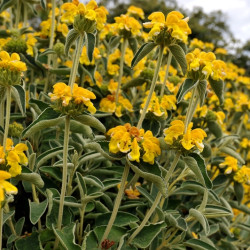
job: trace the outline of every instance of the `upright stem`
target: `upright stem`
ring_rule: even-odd
[[[10,118],[11,104],[11,86],[8,86],[6,89],[6,106],[5,123],[4,133],[3,144],[4,150],[5,152],[6,145],[8,134]]]
[[[82,51],[83,42],[84,38],[84,36],[85,35],[81,34],[78,39],[77,45],[74,54],[73,59],[73,63],[71,71],[69,80],[69,84],[67,84],[71,87],[71,91],[73,90],[73,86],[75,82],[76,75],[79,63],[79,59]]]
[[[122,176],[120,188],[117,195],[114,205],[112,213],[110,219],[103,236],[101,241],[100,244],[106,239],[107,239],[109,234],[111,230],[117,214],[118,212],[119,207],[124,193],[125,185],[129,172],[130,167],[129,166],[126,162],[124,169],[124,171]]]
[[[18,26],[20,18],[21,4],[21,0],[17,0],[16,15],[15,24],[15,28],[18,29]]]
[[[87,205],[85,202],[83,205],[82,203],[82,208],[80,210],[80,226],[79,239],[79,243],[82,244],[83,236],[83,229],[84,217],[86,206]]]
[[[123,73],[124,58],[127,45],[127,40],[125,37],[124,40],[121,46],[121,51],[120,66],[119,71],[118,86],[116,92],[115,101],[116,105],[117,105],[119,97],[119,92],[121,85],[121,84]]]
[[[172,58],[172,54],[169,50],[168,60],[167,61],[167,66],[164,79],[163,84],[161,87],[161,90],[160,97],[163,97],[166,84],[169,73],[169,69],[171,62]]]
[[[139,120],[138,123],[137,127],[139,130],[142,126],[143,121],[145,117],[147,110],[153,94],[155,87],[159,72],[162,61],[163,55],[164,46],[160,46],[159,56],[157,62],[157,63],[154,74],[151,85],[149,93],[144,107]]]
[[[70,124],[70,117],[68,114],[65,119],[65,128],[64,137],[63,156],[63,168],[62,185],[60,199],[58,216],[57,229],[61,230],[62,224],[63,212],[65,195],[67,182],[67,165],[68,147],[69,140]],[[54,249],[56,249],[58,245],[59,241],[59,239],[57,238],[54,245]]]
[[[158,204],[159,203],[162,196],[161,192],[158,192],[156,197],[150,209],[144,218],[141,224],[140,225],[134,232],[130,237],[128,240],[128,244],[130,244],[132,241],[138,234],[143,228],[146,224],[151,216],[155,210]],[[165,182],[167,183],[172,175],[173,172],[179,160],[181,152],[178,152],[175,156],[174,161],[173,161],[167,174],[165,177]]]
[[[0,204],[0,249],[2,249],[2,233],[3,231],[2,232],[3,222],[3,209]]]

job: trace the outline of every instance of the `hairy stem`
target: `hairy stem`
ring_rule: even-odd
[[[117,107],[117,105],[119,97],[119,92],[121,85],[122,78],[123,74],[123,69],[124,61],[125,53],[127,45],[127,40],[125,37],[124,40],[121,46],[121,50],[120,67],[119,71],[118,86],[116,91],[115,102]]]
[[[71,92],[72,92],[75,81],[76,76],[78,68],[80,55],[81,55],[83,44],[84,38],[84,34],[80,34],[79,39],[78,37],[77,42],[78,40],[76,48],[74,52],[73,60],[73,64],[71,70],[69,81],[69,84],[68,84],[71,88]]]
[[[157,64],[155,69],[154,74],[151,85],[149,93],[144,107],[141,114],[140,118],[138,122],[137,127],[139,130],[142,126],[142,124],[147,112],[148,107],[152,97],[155,87],[159,72],[162,61],[163,55],[164,46],[160,46],[159,56],[158,57]]]
[[[114,205],[112,213],[110,219],[103,236],[101,241],[100,244],[106,239],[107,239],[109,234],[111,230],[118,212],[119,207],[124,193],[125,185],[129,172],[130,167],[129,166],[126,162],[124,169],[124,171],[122,176],[120,188],[117,195]]]
[[[65,126],[64,137],[63,156],[63,170],[62,183],[60,199],[58,216],[57,229],[61,230],[62,224],[63,212],[65,195],[67,182],[67,165],[68,147],[69,141],[70,123],[70,117],[68,114],[65,119]],[[59,241],[59,239],[57,238],[54,245],[54,249],[56,249],[58,245]]]
[[[3,144],[4,150],[5,152],[6,145],[8,134],[10,118],[11,104],[11,86],[8,86],[6,89],[6,106],[5,123],[4,133]]]
[[[169,50],[168,60],[167,61],[167,66],[164,79],[162,86],[161,85],[161,90],[160,97],[163,97],[166,84],[169,73],[169,69],[171,62],[172,58],[172,54]]]
[[[130,244],[132,241],[144,227],[155,210],[158,204],[159,203],[162,196],[161,192],[158,192],[158,193],[150,209],[144,218],[141,224],[140,225],[134,232],[130,237],[128,240],[128,244]],[[172,175],[173,172],[179,160],[180,156],[181,153],[179,151],[175,156],[175,157],[166,176],[165,177],[165,182],[167,183]]]

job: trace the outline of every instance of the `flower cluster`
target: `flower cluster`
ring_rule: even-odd
[[[202,142],[207,135],[205,131],[199,128],[198,128],[192,130],[193,123],[191,122],[188,126],[186,133],[184,133],[185,126],[184,125],[183,121],[179,120],[175,120],[171,122],[171,126],[168,128],[164,130],[165,140],[166,144],[171,145],[176,148],[180,148],[180,144],[184,149],[189,150],[196,148],[201,152],[203,151],[204,146],[203,142]]]
[[[224,62],[220,60],[216,60],[216,56],[211,52],[206,53],[197,48],[193,51],[189,53],[186,55],[186,59],[188,64],[188,68],[189,72],[188,73],[190,78],[197,80],[208,79],[209,75],[210,76],[215,80],[224,80],[226,76],[226,67],[227,69],[225,62]]]
[[[1,170],[0,171],[0,206],[1,208],[1,204],[5,199],[5,193],[8,194],[17,194],[18,191],[17,188],[10,183],[5,180],[11,178],[11,174],[5,171]]]
[[[20,174],[22,169],[21,166],[22,165],[26,166],[28,164],[28,160],[25,154],[24,155],[24,151],[28,150],[27,145],[20,143],[15,146],[12,140],[8,138],[6,142],[6,147],[4,152],[4,146],[0,146],[0,163],[1,169],[3,169],[9,172],[12,177],[14,177]]]
[[[135,161],[140,162],[140,158],[142,155],[142,160],[147,163],[154,164],[155,157],[160,156],[161,152],[159,140],[155,137],[153,135],[151,131],[144,132],[144,129],[139,129],[133,126],[128,123],[124,124],[126,125],[121,125],[114,128],[110,129],[107,133],[111,138],[109,145],[109,151],[115,154],[119,152],[128,153],[128,157],[130,161]]]
[[[162,97],[161,98],[154,93],[153,94],[148,107],[147,112],[152,112],[155,116],[159,117],[163,117],[165,120],[168,116],[167,110],[176,110],[176,96],[174,95],[165,95]],[[147,98],[147,94],[146,96],[144,99],[142,105],[141,103],[141,107],[142,109],[145,105]],[[150,92],[148,91],[145,93],[148,94]]]
[[[51,101],[56,101],[55,109],[58,110],[62,111],[64,113],[72,113],[72,111],[75,115],[83,112],[87,107],[87,109],[90,113],[94,113],[97,111],[96,110],[93,104],[90,100],[91,99],[95,99],[96,97],[93,92],[90,91],[84,88],[80,87],[76,84],[74,84],[73,89],[71,94],[71,87],[62,82],[58,82],[60,83],[56,83],[53,87],[53,93],[49,93],[50,98],[51,96]]]
[[[226,156],[224,162],[223,162],[218,165],[222,168],[227,167],[224,172],[226,174],[231,174],[232,172],[236,172],[238,169],[238,163],[237,159],[231,156],[227,156],[227,158]]]
[[[187,38],[190,33],[191,35],[191,30],[188,25],[188,18],[184,19],[183,20],[184,17],[180,12],[176,11],[172,11],[165,17],[163,13],[161,12],[155,12],[148,16],[148,19],[152,21],[143,24],[145,28],[151,28],[150,32],[149,33],[149,37],[155,40],[157,38],[156,37],[160,36],[160,33],[165,32],[169,33],[173,38],[180,40],[186,43],[187,43]]]
[[[141,25],[136,19],[127,15],[122,15],[119,17],[115,17],[115,22],[117,31],[121,36],[128,37],[140,35],[142,26]]]
[[[63,14],[61,18],[61,21],[65,23],[70,24],[74,23],[74,28],[79,31],[93,32],[96,26],[98,30],[101,30],[106,22],[106,16],[109,12],[103,7],[98,7],[97,3],[93,0],[92,0],[86,5],[82,4],[84,3],[79,3],[79,1],[75,1],[72,3],[64,3],[62,6]]]

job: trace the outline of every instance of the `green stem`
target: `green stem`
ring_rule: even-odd
[[[208,199],[208,189],[205,188],[202,202],[198,210],[202,213],[203,213],[206,207]]]
[[[8,86],[6,89],[6,106],[5,123],[4,133],[3,144],[4,150],[5,152],[6,145],[8,134],[10,118],[11,104],[11,86]]]
[[[15,24],[15,28],[18,29],[18,26],[20,18],[21,4],[21,0],[17,0],[16,15]]]
[[[121,85],[122,78],[123,74],[123,70],[124,62],[125,53],[127,45],[127,40],[125,37],[124,40],[121,46],[121,51],[120,66],[119,71],[118,86],[116,91],[115,102],[117,107],[117,105],[119,97],[119,92]]]
[[[70,124],[70,117],[68,114],[65,119],[65,126],[64,137],[63,156],[63,170],[62,183],[60,199],[58,216],[57,229],[61,230],[62,224],[63,212],[65,195],[67,182],[67,165],[68,147],[69,140]],[[56,249],[58,245],[59,241],[59,239],[57,238],[54,245],[54,249]]]
[[[117,195],[114,205],[112,213],[110,219],[103,236],[101,241],[100,244],[106,239],[107,239],[110,232],[112,228],[114,222],[117,215],[120,204],[124,193],[125,185],[129,172],[130,167],[129,166],[126,162],[124,169],[124,171],[122,176],[120,188]]]
[[[3,209],[0,204],[0,249],[2,249],[2,236],[3,230],[2,232],[3,222]]]
[[[130,237],[128,240],[128,244],[130,244],[132,241],[138,234],[143,228],[146,224],[151,216],[155,210],[157,206],[160,201],[162,196],[161,192],[158,192],[158,193],[150,209],[144,218],[141,224],[140,225],[134,232]],[[182,152],[178,152],[175,156],[175,157],[166,176],[165,177],[165,181],[167,184],[169,180],[172,175],[175,168],[179,160],[181,153]]]
[[[51,24],[50,35],[49,45],[49,49],[52,49],[53,47],[54,40],[55,26],[55,17],[56,1],[54,0],[52,0],[52,15],[51,20],[52,20]],[[47,93],[50,80],[50,72],[48,71],[47,77],[44,87],[44,93]],[[50,55],[49,53],[47,62],[48,66],[48,69],[50,69],[51,63],[51,53]]]
[[[79,60],[82,50],[83,43],[84,39],[84,35],[82,34],[80,34],[74,54],[73,59],[73,63],[71,71],[69,80],[69,84],[68,84],[71,88],[71,92],[72,92],[75,81],[77,71],[79,63]]]
[[[82,244],[83,236],[83,227],[84,219],[85,209],[87,204],[85,202],[84,204],[83,202],[82,207],[80,210],[80,225],[79,240],[79,244]]]
[[[171,62],[172,58],[172,54],[169,50],[168,60],[167,61],[167,66],[164,79],[163,84],[161,87],[161,90],[160,97],[163,97],[166,84],[169,73],[169,69]]]
[[[133,178],[131,180],[127,185],[128,187],[132,186],[130,187],[134,187],[134,186],[138,180],[139,179],[139,175],[138,174],[134,174]]]
[[[141,114],[140,118],[138,122],[137,128],[140,129],[142,126],[143,121],[146,115],[147,110],[153,94],[155,87],[159,72],[162,61],[163,55],[164,46],[160,46],[159,56],[158,57],[157,64],[155,69],[154,74],[151,85],[149,93],[145,104]]]
[[[192,92],[192,94],[189,104],[188,109],[186,115],[185,124],[184,135],[187,131],[187,129],[189,124],[192,120],[194,113],[198,104],[199,97],[198,94],[197,87],[195,87]]]

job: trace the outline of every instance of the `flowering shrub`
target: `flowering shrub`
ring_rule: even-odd
[[[214,44],[190,38],[189,18],[176,10],[166,14],[159,11],[146,16],[141,8],[131,6],[111,23],[107,23],[108,10],[92,0],[85,4],[77,0],[67,1],[14,1],[6,1],[0,3],[0,20],[4,19],[0,32],[0,235],[0,249],[82,249],[86,250],[109,249],[131,250],[142,249],[245,249],[249,248],[250,194],[250,78],[245,74],[245,70],[224,59],[229,58],[226,48],[218,48]],[[41,19],[39,30],[30,27],[32,13]],[[35,8],[37,12],[27,12],[27,8]],[[12,13],[17,3],[16,14]]]

